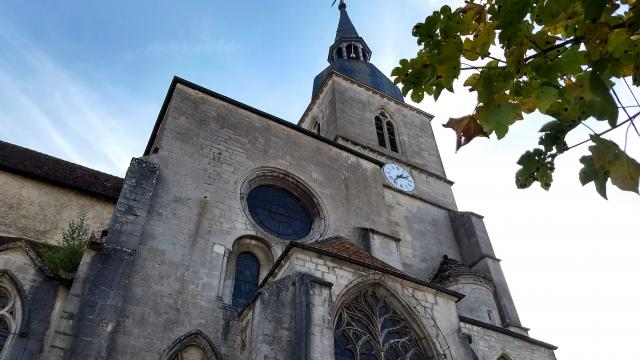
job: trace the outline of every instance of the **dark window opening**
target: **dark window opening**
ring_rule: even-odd
[[[5,319],[4,318],[0,318],[0,353],[2,352],[4,348],[8,338],[10,334],[9,327]]]
[[[349,44],[346,46],[347,58],[350,60],[360,60],[360,58],[357,45]]]
[[[315,121],[312,127],[312,131],[317,134],[320,135],[321,135],[321,130],[320,123],[317,121]]]
[[[338,47],[336,51],[336,55],[338,59],[342,59],[344,58],[343,49],[340,47]]]
[[[386,124],[387,133],[389,141],[390,149],[394,152],[398,152],[398,148],[397,145],[395,132],[394,127],[391,121],[387,121]]]
[[[375,118],[376,136],[377,134],[378,144],[379,146],[387,148],[387,144],[389,145],[389,149],[394,152],[398,153],[399,151],[398,142],[395,127],[389,118],[384,112],[380,112]]]
[[[379,116],[375,116],[375,124],[378,142],[379,146],[387,148],[386,147],[386,143],[383,125],[382,120]]]
[[[256,291],[258,286],[260,265],[258,260],[251,252],[244,252],[239,254],[236,263],[235,277],[232,302],[232,306],[236,308],[241,308],[246,305]]]
[[[304,238],[311,233],[312,225],[312,218],[310,213],[301,200],[296,196],[290,192],[279,187],[268,185],[263,185],[255,188],[250,191],[247,197],[247,203],[249,212],[258,225],[273,235],[284,240],[299,240]]]

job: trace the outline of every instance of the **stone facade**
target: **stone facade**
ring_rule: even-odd
[[[70,220],[82,216],[86,216],[88,229],[99,232],[108,226],[114,207],[114,203],[94,196],[88,196],[78,191],[64,188],[53,184],[4,171],[0,171],[0,197],[2,201],[0,208],[0,236],[21,238],[49,244],[54,244],[62,239],[62,234],[66,229]]]
[[[0,253],[0,270],[15,273],[27,296],[21,302],[32,316],[26,324],[34,331],[15,335],[0,359],[19,352],[23,359],[167,359],[296,359],[329,360],[355,358],[361,349],[342,344],[343,310],[368,295],[378,307],[367,315],[380,325],[367,328],[369,339],[378,338],[377,351],[393,357],[392,344],[384,334],[394,334],[398,349],[409,359],[495,359],[503,354],[513,360],[555,359],[553,346],[530,338],[520,321],[505,279],[479,214],[459,212],[430,126],[431,115],[404,103],[392,91],[390,81],[373,71],[364,83],[354,73],[322,72],[323,83],[314,90],[315,96],[297,126],[181,79],[173,80],[143,158],[133,158],[114,208],[91,199],[77,200],[68,211],[101,214],[114,209],[106,232],[88,248],[71,286],[53,284],[24,241]],[[250,194],[260,186],[287,193],[302,210],[292,215],[284,203],[273,204],[262,198],[270,220],[261,219],[249,203]],[[359,60],[341,59],[340,69],[348,69],[350,60],[368,68],[370,50],[354,30],[341,1],[341,29],[351,29],[342,38],[339,30],[336,43],[358,47]],[[414,178],[415,190],[400,191],[383,175],[382,166],[390,163],[401,166]],[[294,241],[286,240],[266,222],[284,218],[277,226],[286,227],[300,214],[309,228]],[[374,117],[382,111],[389,119],[398,149],[380,145]],[[8,222],[28,229],[39,213],[56,212],[55,207],[35,206],[26,218]],[[441,278],[444,254],[458,262],[462,270]],[[23,198],[13,198],[4,211],[44,194],[31,188]],[[252,290],[241,308],[232,306],[240,291]],[[54,234],[59,219],[43,227]],[[26,180],[11,186],[32,186]],[[74,199],[75,193],[69,192],[61,198]],[[52,194],[46,201],[60,201]],[[243,254],[249,263],[238,261]]]

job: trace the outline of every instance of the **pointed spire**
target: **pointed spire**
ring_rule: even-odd
[[[404,102],[402,93],[398,87],[378,69],[374,65],[370,63],[372,52],[365,41],[358,33],[347,13],[347,7],[345,0],[341,0],[338,7],[340,13],[340,17],[334,43],[330,46],[327,59],[330,65],[323,72],[318,75],[314,81],[313,96],[315,96],[328,76],[333,72],[341,74],[368,86],[399,101]]]
[[[342,0],[339,5],[340,14],[340,18],[336,35],[335,42],[343,38],[358,38],[360,37],[357,32],[346,10],[347,6],[345,2]]]

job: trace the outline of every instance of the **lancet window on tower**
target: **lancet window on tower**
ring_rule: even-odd
[[[232,306],[236,308],[242,308],[251,298],[257,289],[259,280],[260,266],[259,262],[256,256],[250,252],[243,252],[238,255],[236,263],[234,286],[232,298]]]
[[[365,288],[366,289],[346,303],[339,311],[336,317],[334,351],[336,360],[430,360],[420,343],[420,339],[405,318],[386,300],[388,296],[382,288],[378,286]]]
[[[380,112],[375,118],[375,125],[378,143],[379,146],[387,148],[387,147],[392,151],[397,153],[399,150],[396,133],[395,127],[393,123],[385,112]]]

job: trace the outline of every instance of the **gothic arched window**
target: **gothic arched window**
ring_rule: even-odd
[[[176,340],[165,350],[161,359],[164,360],[217,360],[216,351],[210,340],[200,331],[197,330],[186,334]]]
[[[379,146],[387,148],[387,143],[390,150],[397,153],[399,150],[396,132],[395,127],[393,123],[385,112],[380,112],[375,118],[375,125],[378,143]]]
[[[243,252],[238,255],[236,263],[235,278],[232,299],[232,306],[236,308],[241,308],[246,305],[256,291],[258,287],[260,268],[259,262],[256,256],[249,252]]]
[[[431,358],[421,345],[420,338],[407,321],[392,305],[386,298],[386,292],[379,287],[369,287],[343,305],[336,317],[334,351],[336,360],[427,360]]]
[[[13,279],[6,273],[0,271],[0,359],[2,359],[8,352],[14,337],[20,332],[23,315],[23,311],[21,299],[19,291]]]
[[[336,50],[336,55],[338,59],[343,59],[344,57],[343,51],[342,47],[338,47]]]

